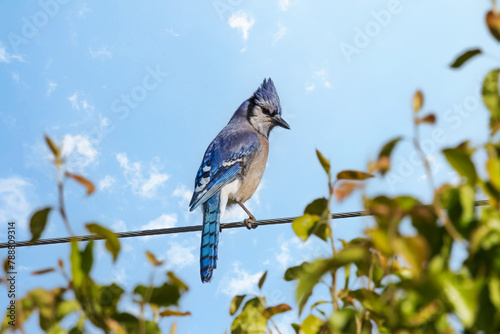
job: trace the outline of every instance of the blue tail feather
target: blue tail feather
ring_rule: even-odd
[[[210,282],[213,270],[216,268],[219,231],[220,219],[220,193],[218,192],[203,204],[203,220],[201,244],[200,259],[200,269],[201,279],[203,283]]]

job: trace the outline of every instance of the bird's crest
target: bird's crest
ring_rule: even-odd
[[[275,110],[279,114],[281,114],[281,109],[279,97],[273,82],[270,77],[269,79],[264,79],[264,80],[260,87],[254,92],[253,97],[256,105],[270,109]]]

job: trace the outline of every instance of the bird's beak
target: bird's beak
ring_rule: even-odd
[[[277,125],[286,129],[290,129],[290,127],[288,123],[283,119],[282,119],[280,115],[277,115],[272,118],[274,123]]]

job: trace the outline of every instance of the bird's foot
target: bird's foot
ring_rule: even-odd
[[[244,220],[244,223],[248,230],[257,228],[258,225],[255,222],[255,218],[249,218]]]

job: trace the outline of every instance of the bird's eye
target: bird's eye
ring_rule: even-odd
[[[266,108],[261,108],[263,113],[267,115],[270,115],[270,111]]]

